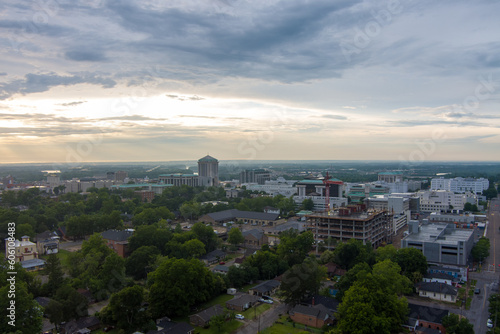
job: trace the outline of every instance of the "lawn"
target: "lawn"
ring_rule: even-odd
[[[228,334],[233,332],[241,326],[243,325],[243,323],[237,320],[233,320],[226,322],[224,325],[220,330],[220,332],[217,328],[210,326],[212,327],[206,328],[196,327],[195,333],[206,334]]]
[[[240,289],[239,290],[243,292],[248,292],[249,289],[259,284],[260,283],[255,283],[257,284],[249,284],[245,285]]]
[[[200,311],[208,308],[217,304],[221,305],[221,306],[225,307],[225,303],[230,300],[234,298],[234,295],[224,294],[222,294],[205,303],[199,306],[198,309]]]
[[[245,311],[241,313],[245,318],[251,320],[255,318],[266,311],[271,308],[271,305],[269,304],[262,304],[256,307],[250,308]]]
[[[295,323],[294,327],[294,323],[287,320],[287,316],[282,316],[274,325],[260,332],[263,334],[286,334],[290,333],[291,334],[302,333],[306,330],[304,325]],[[313,333],[322,333],[322,330],[308,327],[306,332]]]

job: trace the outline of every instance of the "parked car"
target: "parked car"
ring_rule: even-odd
[[[264,303],[273,304],[273,300],[263,299],[263,301]]]
[[[224,265],[225,263],[226,262],[222,261],[218,263],[221,265]]]
[[[481,291],[480,288],[476,288],[474,291],[475,294],[480,294]]]
[[[239,320],[243,320],[246,318],[244,316],[240,314],[236,314],[235,317],[235,318]]]
[[[493,323],[491,319],[488,319],[487,323],[487,327],[489,328],[493,328]]]

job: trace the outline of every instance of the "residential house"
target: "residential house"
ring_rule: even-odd
[[[226,306],[228,309],[236,311],[241,312],[253,306],[258,301],[258,297],[253,295],[245,294],[240,294],[242,295],[235,296],[233,299],[226,302]]]
[[[124,258],[129,255],[128,240],[133,234],[133,230],[108,230],[101,233],[101,235],[111,249],[121,257]]]
[[[35,237],[36,247],[38,254],[42,255],[47,254],[53,254],[58,253],[59,247],[59,240],[60,238],[56,232],[45,231],[45,232],[39,234]]]
[[[213,306],[189,317],[190,321],[190,323],[194,325],[194,326],[205,327],[209,325],[210,319],[214,316],[220,315],[224,313],[224,309],[221,305],[217,304]]]
[[[263,246],[264,244],[268,244],[268,238],[264,233],[263,231],[256,229],[246,231],[242,232],[242,234],[245,239],[244,244],[245,242],[245,246],[250,247],[259,248]]]
[[[419,296],[426,297],[431,299],[455,303],[458,293],[458,289],[450,285],[444,283],[430,282],[421,282],[416,284],[416,290],[419,294]]]
[[[340,303],[337,299],[330,297],[319,295],[315,295],[305,300],[302,304],[307,306],[322,305],[328,309],[331,312],[335,313]]]
[[[155,330],[148,331],[147,334],[194,334],[194,327],[189,324],[185,322],[176,323],[171,321],[172,320],[166,317],[157,320],[157,329]]]
[[[225,259],[226,255],[226,253],[221,250],[214,250],[200,257],[200,260],[204,262],[207,265],[213,264],[221,261]]]
[[[441,309],[425,306],[408,303],[409,310],[408,321],[402,326],[407,328],[414,333],[426,333],[429,329],[441,331],[441,333],[445,333],[445,329],[442,323],[442,318],[450,313],[448,310]]]
[[[289,313],[291,319],[295,322],[306,325],[311,327],[320,328],[325,325],[332,324],[334,319],[333,313],[323,305],[320,304],[318,305],[307,306],[303,305],[296,305]]]
[[[62,334],[85,334],[90,333],[95,330],[100,328],[101,326],[100,320],[96,317],[90,316],[91,317],[86,317],[75,320],[68,322],[62,326],[61,331]]]
[[[275,280],[270,280],[263,282],[252,288],[248,290],[248,294],[260,296],[266,295],[268,296],[276,292],[280,284],[279,281]]]
[[[330,262],[325,265],[327,269],[327,273],[329,278],[332,278],[336,276],[344,276],[347,271],[336,264],[332,262]]]
[[[216,273],[227,274],[229,270],[229,267],[227,266],[222,265],[218,264],[212,270],[212,272]]]
[[[450,285],[455,285],[456,281],[453,276],[444,273],[438,272],[434,273],[428,273],[423,277],[423,281],[426,282],[435,282],[442,283]]]
[[[5,253],[6,259],[9,254],[9,250],[13,248],[15,249],[14,257],[15,262],[20,262],[28,260],[38,259],[38,253],[36,250],[36,244],[30,241],[28,236],[22,236],[21,241],[17,240],[13,242],[9,242],[9,240],[5,238]]]
[[[33,259],[22,261],[20,262],[21,266],[28,271],[37,271],[43,269],[45,266],[46,262],[45,260],[36,258],[37,259]]]

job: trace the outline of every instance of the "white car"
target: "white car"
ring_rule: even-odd
[[[235,318],[239,320],[243,320],[246,318],[244,316],[240,314],[236,314],[235,317]]]
[[[489,328],[493,328],[493,323],[491,319],[488,319],[487,323],[487,327]]]

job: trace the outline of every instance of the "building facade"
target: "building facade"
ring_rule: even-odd
[[[252,169],[250,170],[245,170],[240,173],[240,184],[249,183],[256,183],[260,185],[264,185],[266,181],[270,181],[271,179],[271,172],[264,169]]]
[[[480,194],[489,187],[489,180],[482,178],[477,179],[471,178],[465,178],[459,177],[451,179],[446,179],[442,177],[438,178],[431,179],[431,190],[445,190],[450,191],[456,193],[462,193],[471,192],[475,194]]]
[[[219,186],[219,174],[218,169],[219,161],[209,155],[208,155],[198,160],[198,175],[199,179],[198,181],[198,185],[207,187],[210,186]]]

